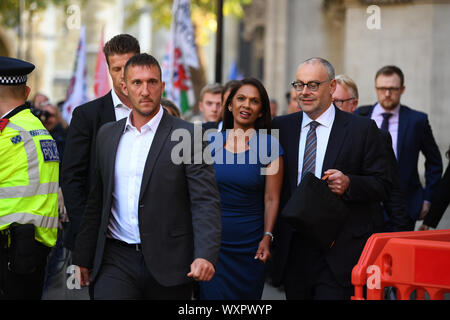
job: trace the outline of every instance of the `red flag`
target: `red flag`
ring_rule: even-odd
[[[96,66],[94,78],[94,93],[97,98],[105,95],[111,90],[108,73],[108,68],[105,55],[103,51],[104,43],[104,31],[102,28],[102,31],[99,50],[97,56]]]

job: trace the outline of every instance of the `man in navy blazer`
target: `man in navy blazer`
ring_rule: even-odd
[[[380,230],[383,224],[383,218],[380,203],[387,198],[391,188],[391,183],[387,161],[387,156],[379,130],[373,121],[344,112],[336,108],[332,102],[332,95],[336,88],[336,83],[333,66],[327,61],[321,58],[311,58],[302,63],[297,70],[296,79],[292,84],[297,92],[297,101],[303,111],[274,118],[272,124],[272,130],[279,129],[279,139],[284,151],[284,164],[285,170],[280,205],[282,209],[299,183],[305,170],[304,161],[308,167],[312,153],[304,152],[309,149],[308,131],[313,127],[312,123],[317,121],[316,137],[315,167],[310,171],[318,177],[328,174],[328,186],[333,193],[342,198],[348,209],[348,215],[331,248],[325,251],[319,249],[317,243],[306,235],[296,231],[281,217],[278,222],[275,237],[274,269],[273,278],[274,284],[284,284],[287,299],[349,299],[353,291],[351,284],[351,271],[358,260],[366,241],[371,234]]]
[[[61,185],[70,222],[64,233],[64,246],[70,250],[74,250],[75,239],[80,227],[82,216],[93,180],[95,161],[95,149],[97,133],[103,124],[121,119],[128,116],[131,106],[127,97],[122,91],[121,84],[124,66],[130,57],[140,53],[139,41],[129,34],[119,34],[108,41],[103,48],[108,65],[108,69],[113,85],[113,89],[105,95],[75,108],[73,114],[68,131],[61,173]]]
[[[407,200],[407,211],[412,220],[410,230],[414,230],[416,220],[423,220],[429,209],[433,193],[442,173],[442,160],[440,152],[435,140],[426,114],[400,104],[400,99],[405,89],[403,72],[397,66],[385,66],[378,71],[375,78],[375,88],[377,93],[378,101],[375,105],[358,107],[354,113],[373,119],[381,129],[387,129],[391,135],[395,154],[398,162],[401,185]],[[425,189],[421,184],[418,171],[418,158],[421,151],[425,157]]]

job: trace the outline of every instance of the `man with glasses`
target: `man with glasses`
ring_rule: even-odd
[[[442,161],[440,152],[435,140],[426,114],[400,104],[400,99],[405,90],[403,72],[396,66],[389,65],[381,68],[376,74],[375,85],[378,101],[375,105],[359,107],[354,113],[369,117],[374,120],[380,129],[389,131],[392,138],[392,146],[399,165],[399,172],[401,185],[407,200],[407,211],[412,220],[409,230],[414,230],[416,220],[423,220],[430,207],[430,202],[436,185],[442,175]],[[425,156],[425,189],[421,184],[418,171],[418,160],[420,152]]]
[[[398,165],[392,147],[392,140],[390,134],[384,130],[380,130],[381,133],[385,142],[385,147],[389,157],[389,163],[391,166],[392,189],[388,199],[382,203],[385,215],[385,224],[382,231],[387,232],[407,231],[410,226],[412,221],[406,211],[406,200],[404,194],[400,185],[400,181],[398,171]],[[358,88],[355,82],[349,77],[345,75],[338,75],[335,77],[337,84],[336,89],[332,97],[334,105],[343,111],[353,113],[357,107],[359,99]]]
[[[330,191],[342,199],[348,209],[348,215],[332,246],[326,250],[321,249],[317,242],[302,232],[297,231],[281,218],[279,218],[275,245],[273,281],[275,285],[284,284],[287,299],[349,299],[353,292],[351,281],[351,270],[357,262],[367,239],[383,222],[382,210],[379,203],[387,198],[391,187],[391,183],[387,166],[387,158],[379,130],[373,121],[344,112],[335,107],[332,102],[332,95],[337,88],[333,66],[327,60],[320,58],[311,58],[299,65],[296,74],[296,79],[292,84],[297,94],[297,101],[303,112],[299,112],[277,117],[272,121],[272,130],[279,129],[279,139],[284,151],[284,163],[285,171],[280,202],[282,210],[307,171],[319,178],[329,174],[327,181]],[[310,201],[322,201],[319,197]]]

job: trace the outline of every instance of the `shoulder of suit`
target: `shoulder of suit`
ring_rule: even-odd
[[[404,113],[405,112],[410,116],[414,117],[419,118],[422,120],[426,120],[428,117],[428,116],[425,112],[413,109],[405,105],[401,105],[401,110],[402,108]]]
[[[85,103],[75,108],[73,112],[76,113],[81,113],[94,114],[98,112],[103,107],[107,105],[113,106],[111,94],[110,92],[105,95]]]
[[[355,110],[355,114],[357,115],[364,116],[368,116],[372,109],[373,109],[374,105],[362,105],[364,106],[360,106]]]
[[[301,111],[297,112],[278,116],[272,119],[272,127],[277,127],[282,124],[286,122],[298,120],[297,119],[300,117]]]

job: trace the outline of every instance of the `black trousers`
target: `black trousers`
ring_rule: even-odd
[[[321,251],[310,240],[300,236],[297,232],[293,237],[284,277],[284,285],[287,300],[349,300],[354,291],[353,287],[342,287],[336,280]]]
[[[93,285],[93,300],[139,300],[143,299],[154,300],[187,300],[191,299],[192,293],[192,283],[185,284],[171,287],[164,287],[157,282],[150,273],[145,263],[142,251],[137,251],[135,247],[125,245],[109,238],[106,242],[103,258],[102,265]]]
[[[0,248],[0,300],[40,300],[42,295],[47,259],[51,249],[37,241],[35,241],[36,259],[36,267],[34,272],[27,274],[18,274],[13,271],[11,271],[8,265],[9,260],[8,253],[8,249],[4,247]]]

